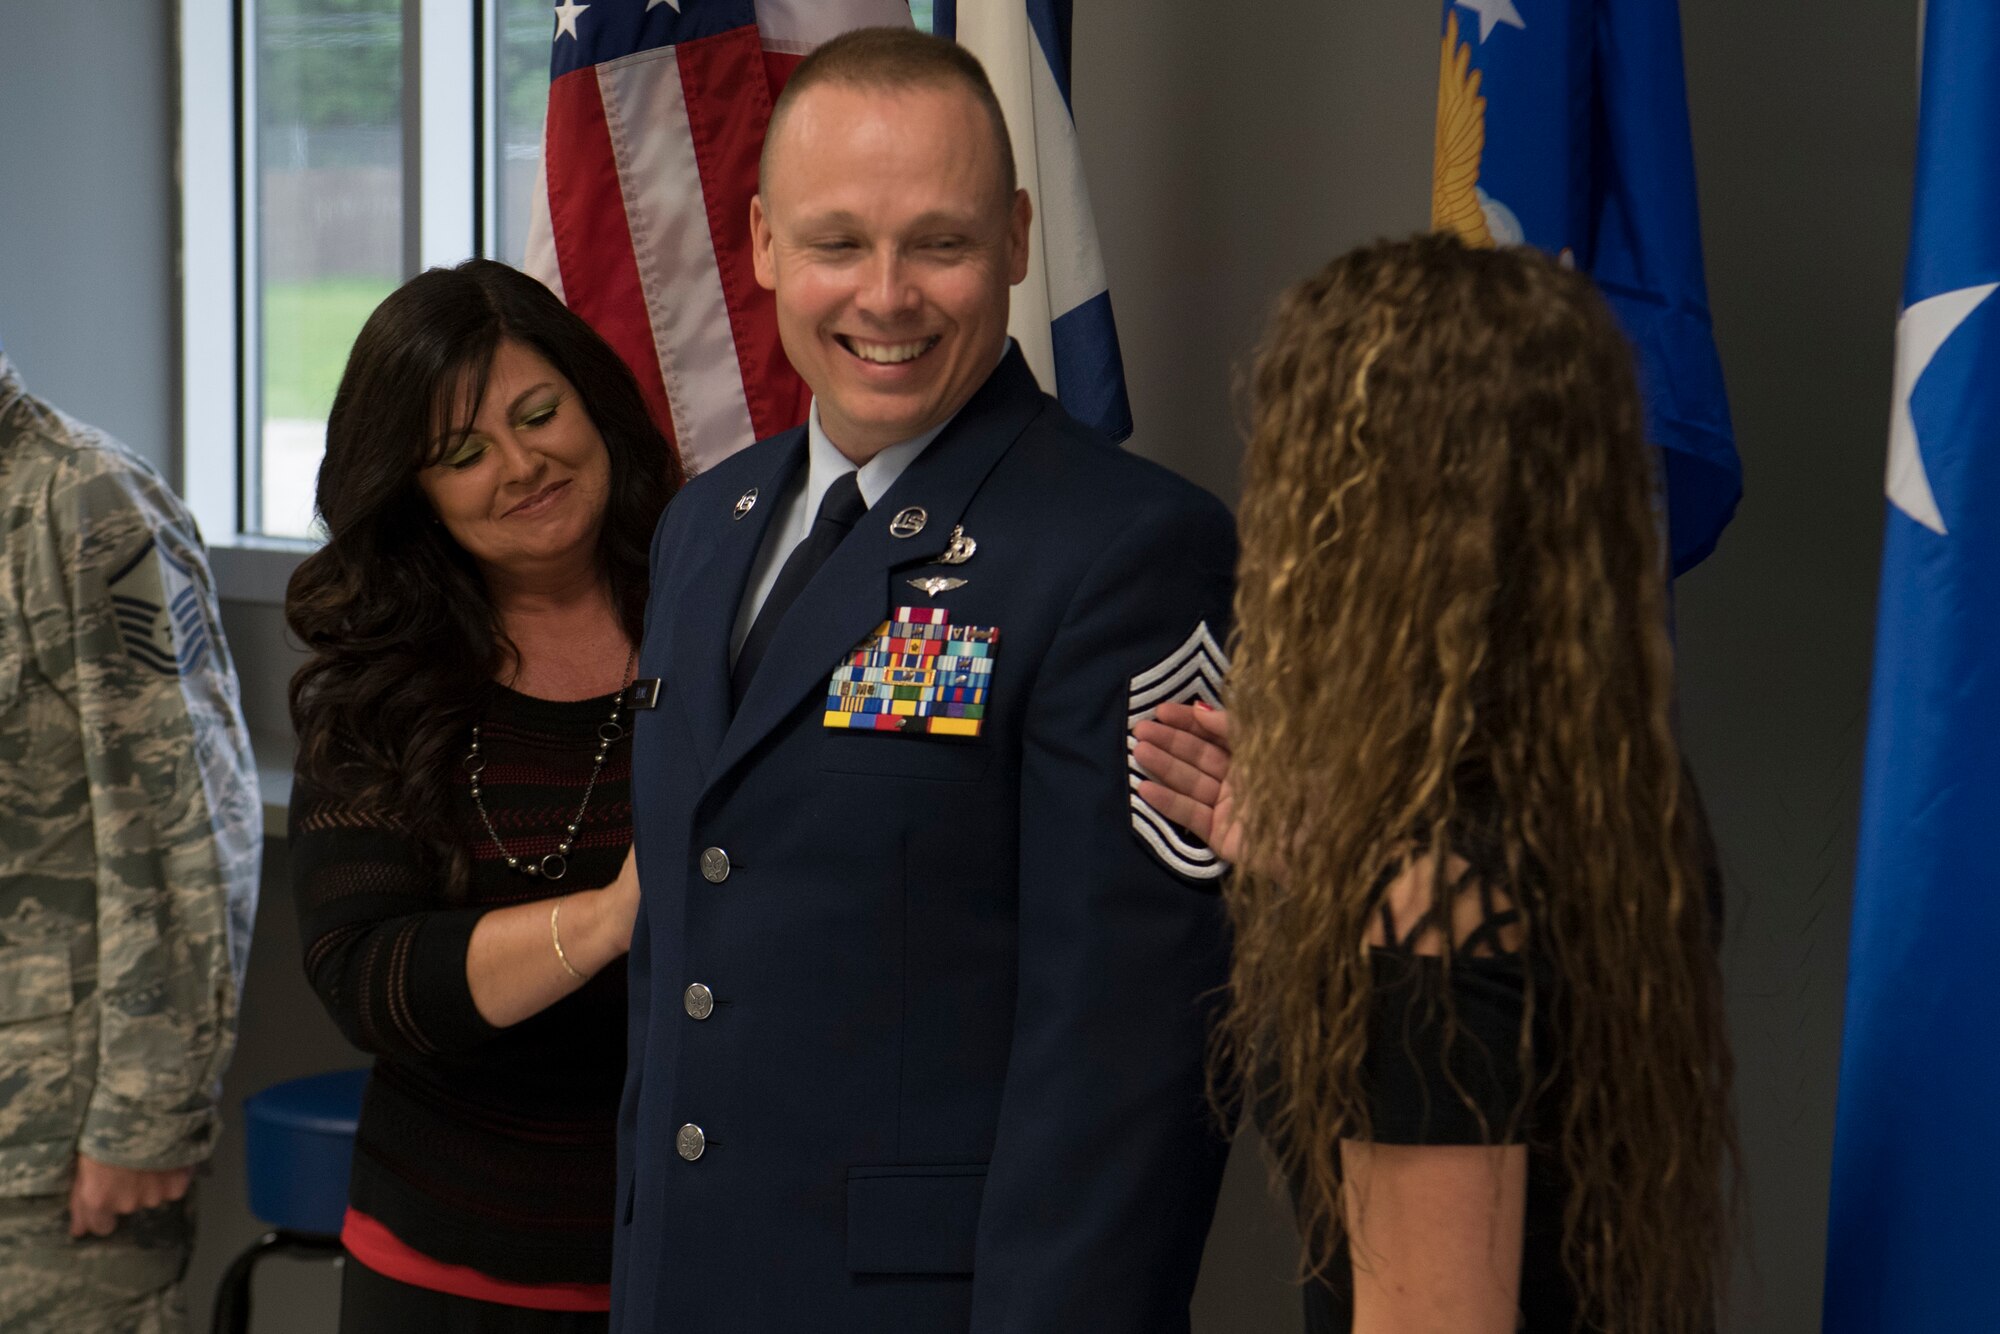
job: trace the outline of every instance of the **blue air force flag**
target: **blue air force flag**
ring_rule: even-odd
[[[1565,257],[1594,277],[1636,346],[1650,439],[1661,449],[1674,573],[1690,569],[1711,551],[1741,496],[1741,472],[1707,306],[1676,0],[1446,0],[1434,166],[1433,226],[1455,230],[1472,245],[1528,244]]]
[[[1058,398],[1071,415],[1119,442],[1130,436],[1133,428],[1116,331],[1070,104],[1071,0],[942,0],[933,6],[933,31],[970,49],[985,67],[1007,120],[1020,183],[1029,191],[1034,208],[1029,274],[1013,291],[1009,330],[1044,388]]]
[[[1824,1328],[1832,1334],[1901,1334],[2000,1329],[2000,1293],[1991,1274],[2000,1249],[1999,1059],[1995,1057],[1993,967],[2000,920],[1993,827],[2000,814],[2000,620],[1993,608],[2000,577],[2000,412],[2000,182],[2000,9],[1987,0],[1929,0],[1925,35],[1913,228],[1895,365],[1887,484],[1888,500],[1834,1156]]]

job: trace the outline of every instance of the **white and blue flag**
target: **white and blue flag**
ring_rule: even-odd
[[[932,6],[932,31],[965,45],[985,66],[1007,119],[1021,184],[1029,191],[1034,207],[1029,274],[1014,292],[1009,328],[1042,385],[1074,416],[1117,442],[1129,438],[1133,428],[1115,325],[1070,104],[1071,0],[939,0]]]
[[[1830,1218],[1824,1328],[1830,1334],[1907,1334],[2000,1329],[2000,1289],[1993,1277],[2000,1246],[2000,1066],[1995,1043],[1995,958],[2000,945],[2000,870],[1992,831],[2000,817],[2000,332],[2000,6],[1988,0],[1929,0],[1925,29],[1913,229],[1897,343],[1887,485],[1888,503],[1853,921]]]

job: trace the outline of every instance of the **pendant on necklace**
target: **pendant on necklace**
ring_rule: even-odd
[[[564,836],[555,852],[534,860],[525,861],[510,852],[500,838],[482,800],[481,775],[486,766],[486,757],[481,753],[479,724],[473,724],[471,749],[462,764],[469,775],[470,795],[474,806],[495,848],[509,868],[527,876],[559,881],[567,872],[567,856],[574,844],[582,821],[611,745],[626,733],[620,719],[635,660],[636,650],[630,650],[621,678],[624,683],[615,695],[609,718],[597,727],[598,740],[589,777],[576,814],[564,828]]]

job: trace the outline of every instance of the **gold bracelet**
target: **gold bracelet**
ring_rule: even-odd
[[[555,953],[562,967],[574,978],[586,981],[586,975],[575,968],[568,960],[559,936],[558,917],[562,901],[558,899],[552,907],[550,918],[551,938]]]

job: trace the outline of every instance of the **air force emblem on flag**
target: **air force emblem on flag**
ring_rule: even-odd
[[[208,649],[208,633],[191,569],[151,538],[108,582],[116,627],[124,650],[136,662],[165,676],[182,676],[198,668]]]
[[[1129,798],[1135,833],[1167,867],[1193,880],[1217,880],[1229,866],[1203,843],[1172,824],[1139,795],[1138,789],[1143,777],[1137,765],[1131,727],[1154,716],[1160,704],[1202,702],[1220,708],[1219,692],[1228,667],[1228,660],[1204,621],[1164,661],[1132,678],[1127,733]]]

